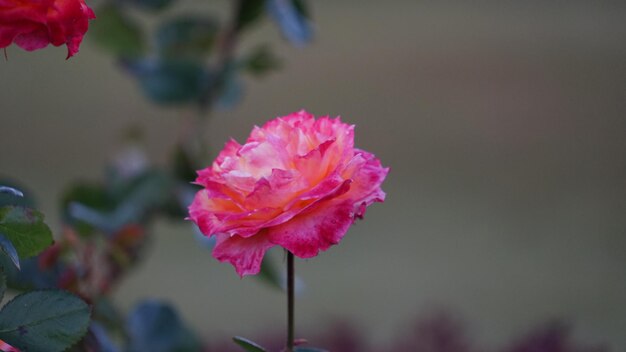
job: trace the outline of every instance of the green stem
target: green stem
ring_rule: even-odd
[[[294,344],[294,270],[294,256],[291,252],[287,251],[287,283],[288,305],[288,317],[287,340],[287,352],[293,352]]]

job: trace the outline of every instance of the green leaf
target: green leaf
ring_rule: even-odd
[[[262,45],[257,47],[244,59],[243,64],[244,69],[248,72],[256,76],[262,76],[268,73],[281,67],[281,61],[274,54],[268,45]]]
[[[88,305],[76,296],[67,292],[58,290],[44,290],[29,292],[18,296],[6,304],[0,312],[0,338],[10,344],[21,350],[31,352],[50,352],[63,351],[77,342],[87,331],[90,318],[90,310]]]
[[[132,21],[132,19],[124,15],[117,6],[110,4],[106,4],[97,11],[97,19],[90,25],[89,32],[89,36],[97,45],[117,56],[126,57],[136,57],[141,55],[145,50],[145,43],[144,36],[138,24]]]
[[[179,144],[175,148],[173,152],[171,164],[172,164],[172,170],[175,177],[180,181],[185,183],[189,183],[195,180],[197,176],[196,170],[200,169],[201,167],[195,163],[191,155],[187,152],[183,146]]]
[[[52,233],[49,228],[43,221],[44,215],[38,211],[27,208],[10,206],[0,208],[0,234],[5,236],[13,245],[17,251],[19,258],[27,258],[37,254],[53,243]]]
[[[114,209],[115,204],[106,193],[106,189],[101,184],[81,183],[76,183],[63,193],[62,200],[63,216],[65,221],[71,224],[78,232],[81,236],[87,236],[91,234],[95,231],[95,227],[90,222],[80,218],[75,217],[71,210],[78,204],[100,211],[110,211]]]
[[[4,236],[0,234],[0,251],[1,251],[10,259],[14,266],[18,269],[20,269],[20,266],[19,257],[16,250],[11,241],[10,241]]]
[[[2,267],[0,267],[0,302],[2,302],[7,286],[6,280],[6,276]]]
[[[7,205],[22,206],[32,208],[36,208],[35,204],[35,200],[33,196],[25,186],[20,184],[10,179],[2,178],[0,181],[0,208]]]
[[[299,13],[303,16],[308,19],[311,19],[311,13],[307,4],[305,0],[292,0],[292,2],[294,6],[298,13]]]
[[[274,22],[278,25],[284,37],[292,43],[296,45],[304,45],[311,41],[313,37],[313,30],[307,17],[305,12],[303,3],[297,2],[293,0],[268,0],[267,8],[269,15],[273,18]]]
[[[236,30],[242,30],[248,27],[255,22],[260,18],[264,11],[266,0],[244,0],[240,1],[240,5],[241,4],[238,10],[237,17]]]
[[[11,187],[5,186],[0,186],[0,193],[10,194],[11,195],[19,197],[23,197],[25,195],[19,190]]]
[[[141,302],[129,315],[126,326],[129,339],[129,343],[128,352],[142,352],[146,351],[155,352],[168,352],[172,351],[183,352],[193,352],[202,350],[201,344],[195,335],[185,326],[172,306],[168,304],[152,300]]]
[[[236,336],[234,338],[233,336],[233,341],[238,345],[242,347],[246,352],[266,352],[266,349],[265,349],[259,345],[254,342],[242,337]]]
[[[164,23],[158,29],[155,37],[158,50],[161,55],[168,58],[189,59],[201,59],[209,53],[215,42],[219,28],[216,21],[211,18],[200,17],[196,16],[183,16]]]
[[[67,207],[70,218],[81,221],[99,230],[109,233],[115,232],[130,224],[136,224],[142,222],[151,211],[165,204],[171,193],[171,179],[164,173],[154,170],[149,170],[130,179],[120,179],[110,184],[105,195],[109,202],[113,202],[113,207],[106,209],[97,208],[81,202],[70,202]]]
[[[224,77],[221,87],[220,94],[217,100],[217,107],[224,109],[230,109],[235,107],[242,99],[244,90],[242,81],[239,78],[233,69],[232,73],[227,73]]]
[[[199,101],[210,87],[211,77],[204,67],[197,63],[185,60],[181,61],[175,60],[157,60],[148,59],[144,60],[134,60],[123,63],[127,69],[138,78],[140,85],[143,90],[145,95],[153,101],[160,104],[179,104]]]

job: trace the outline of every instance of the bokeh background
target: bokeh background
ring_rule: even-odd
[[[389,196],[384,204],[375,204],[339,245],[311,260],[297,262],[297,271],[305,286],[297,302],[297,328],[300,336],[321,330],[337,318],[353,322],[376,342],[383,345],[418,316],[432,310],[447,309],[466,321],[473,339],[487,346],[498,346],[544,322],[559,318],[571,324],[576,341],[604,344],[617,352],[626,349],[626,26],[626,3],[619,1],[509,1],[505,2],[425,1],[362,1],[312,1],[316,37],[312,45],[297,49],[281,41],[275,27],[265,22],[261,30],[244,40],[243,47],[265,40],[274,44],[285,63],[282,70],[263,79],[248,81],[244,103],[213,115],[204,134],[214,154],[230,136],[242,141],[253,125],[304,108],[318,115],[338,115],[357,126],[356,145],[373,152],[392,170],[383,186]],[[148,155],[153,164],[163,163],[174,144],[182,117],[192,111],[157,106],[145,100],[133,81],[120,70],[111,57],[90,44],[88,33],[79,55],[65,62],[65,48],[50,48],[28,54],[13,46],[0,64],[0,172],[28,184],[37,195],[50,224],[58,231],[58,197],[73,179],[101,179],[103,167],[121,149],[121,137],[129,126],[141,126]],[[176,304],[185,320],[207,339],[235,335],[255,336],[269,328],[281,330],[284,323],[284,296],[252,279],[239,279],[230,265],[217,263],[194,239],[190,224],[176,224],[163,220],[154,225],[155,238],[141,265],[121,284],[114,298],[125,309],[144,297],[164,298]],[[226,14],[229,1],[183,1],[179,11],[195,8]]]

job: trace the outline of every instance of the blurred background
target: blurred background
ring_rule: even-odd
[[[471,338],[484,346],[500,346],[554,318],[569,323],[576,342],[604,345],[617,352],[626,349],[626,20],[626,3],[619,1],[509,1],[505,2],[385,1],[311,1],[315,34],[313,44],[301,48],[287,45],[269,22],[260,23],[261,29],[243,39],[242,48],[259,41],[270,42],[284,62],[281,70],[259,80],[247,79],[244,101],[233,109],[215,112],[203,133],[213,156],[231,136],[243,142],[253,125],[304,108],[317,115],[341,115],[345,122],[356,124],[356,145],[376,154],[392,170],[382,188],[387,192],[387,202],[370,207],[365,219],[351,228],[341,244],[313,259],[297,261],[297,272],[305,287],[297,298],[297,335],[315,334],[339,319],[356,325],[376,344],[384,345],[421,315],[445,309],[466,322]],[[132,125],[143,129],[143,143],[152,164],[163,163],[175,142],[182,118],[194,111],[161,107],[148,101],[112,58],[91,44],[88,31],[79,54],[65,62],[65,47],[27,53],[14,46],[8,48],[8,59],[0,63],[0,172],[30,186],[54,231],[59,232],[57,199],[72,179],[101,179],[104,166],[120,151],[123,133]],[[286,312],[284,295],[249,278],[239,279],[230,265],[218,263],[194,238],[191,225],[162,220],[153,225],[155,236],[140,266],[121,283],[113,298],[126,310],[142,298],[155,297],[173,302],[189,325],[208,340],[234,335],[255,336],[270,328],[281,332]],[[181,1],[180,12],[199,8],[225,15],[230,1]],[[283,253],[274,253],[279,262]]]

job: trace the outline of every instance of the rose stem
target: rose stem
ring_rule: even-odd
[[[291,252],[287,251],[287,283],[288,305],[288,315],[287,348],[287,352],[293,352],[294,344],[294,270],[294,256]]]

